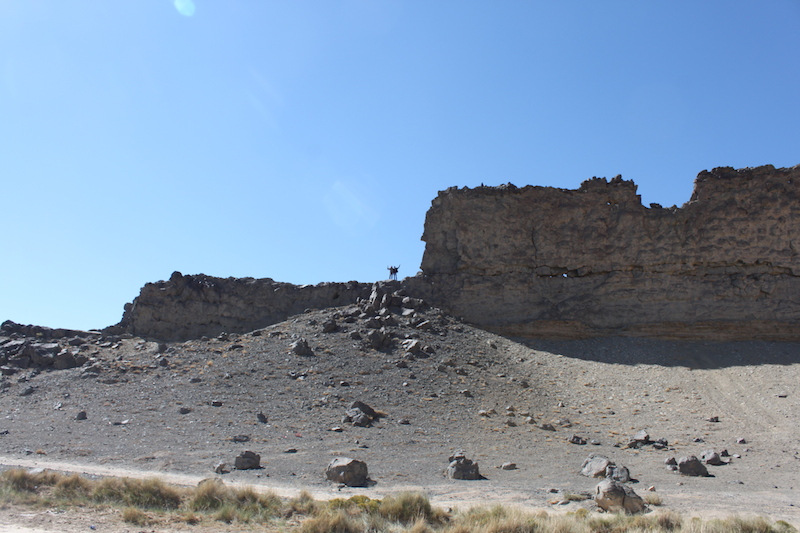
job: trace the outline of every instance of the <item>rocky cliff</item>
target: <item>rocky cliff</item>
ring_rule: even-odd
[[[633,181],[592,178],[575,190],[528,186],[451,188],[438,194],[427,215],[423,237],[426,247],[421,268],[425,276],[409,281],[433,303],[474,323],[501,333],[569,337],[596,335],[642,335],[679,338],[734,339],[800,339],[800,165],[786,170],[766,166],[746,169],[719,168],[699,173],[691,200],[681,207],[643,206]]]
[[[372,285],[354,282],[297,286],[292,284],[276,282],[271,279],[237,278],[220,278],[203,275],[184,275],[175,271],[169,280],[146,284],[132,303],[126,304],[122,321],[117,325],[106,329],[104,333],[127,333],[167,341],[183,340],[205,336],[215,336],[223,332],[238,333],[252,331],[284,320],[309,308],[324,308],[345,305],[370,296]]]
[[[743,169],[721,168],[699,173],[691,200],[681,207],[643,206],[634,183],[618,177],[611,180],[592,178],[575,190],[528,186],[451,188],[438,194],[427,215],[423,239],[427,243],[419,275],[401,282],[406,294],[424,298],[427,302],[479,326],[505,334],[570,338],[600,335],[636,335],[672,338],[721,340],[744,339],[800,340],[800,166],[781,170],[770,166]],[[164,340],[179,340],[261,328],[309,309],[352,304],[369,298],[373,285],[355,282],[297,286],[268,279],[229,279],[175,274],[167,281],[147,284],[132,304],[127,304],[122,322],[106,330],[107,334],[124,332]]]

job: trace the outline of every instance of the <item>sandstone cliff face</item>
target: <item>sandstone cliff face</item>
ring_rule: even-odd
[[[176,341],[217,335],[222,332],[235,333],[249,332],[284,320],[309,308],[324,308],[350,304],[358,298],[369,298],[372,285],[353,282],[298,286],[293,284],[276,282],[270,279],[236,278],[219,278],[203,275],[184,275],[175,271],[169,280],[146,284],[134,302],[126,305],[122,321],[117,325],[107,329],[106,333],[126,333],[167,341]]]
[[[799,339],[800,312],[800,165],[786,170],[768,166],[746,169],[719,168],[699,173],[691,200],[681,208],[643,207],[633,182],[616,178],[587,180],[576,190],[512,186],[449,189],[439,194],[428,213],[423,237],[426,247],[421,268],[424,275],[408,282],[432,303],[471,322],[503,333],[571,337],[590,335],[625,334],[686,338],[733,339]]]

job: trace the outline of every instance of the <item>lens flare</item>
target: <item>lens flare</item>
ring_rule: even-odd
[[[184,16],[189,17],[193,16],[195,12],[195,3],[191,0],[174,0],[174,5],[176,9],[180,14]]]

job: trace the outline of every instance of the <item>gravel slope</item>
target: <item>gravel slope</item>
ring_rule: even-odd
[[[754,512],[800,524],[800,395],[800,344],[755,342],[725,343],[672,342],[631,338],[554,341],[505,338],[474,328],[430,308],[406,317],[396,313],[381,323],[392,340],[375,350],[368,339],[381,317],[360,316],[357,307],[308,312],[255,333],[161,345],[136,338],[107,338],[88,342],[79,349],[92,360],[79,369],[16,372],[0,381],[0,462],[6,464],[66,463],[75,470],[188,476],[186,482],[212,476],[216,462],[232,463],[239,452],[249,449],[261,455],[263,468],[220,475],[225,480],[295,491],[305,488],[318,495],[366,493],[374,496],[405,489],[425,490],[440,505],[468,505],[493,501],[565,510],[589,503],[552,504],[562,498],[551,490],[592,493],[597,481],[579,475],[582,460],[591,452],[600,453],[629,468],[639,494],[652,486],[663,498],[665,507],[688,513]],[[325,465],[338,454],[367,461],[374,486],[341,490],[322,479]],[[698,455],[711,448],[741,455],[725,466],[709,467],[712,478],[685,478],[665,470],[665,458]],[[449,456],[458,450],[479,462],[484,481],[451,481],[442,476]],[[355,399],[385,413],[371,428],[342,424],[342,416]],[[670,442],[667,449],[624,447],[641,429]],[[296,355],[289,346],[303,336],[314,355]],[[417,339],[426,350],[409,356],[402,343]],[[599,445],[569,444],[571,435],[599,441]],[[333,318],[337,330],[323,333],[325,322]],[[504,462],[516,462],[517,470],[497,469]],[[542,423],[551,423],[557,431],[539,429]],[[80,411],[86,411],[86,420],[75,420]]]

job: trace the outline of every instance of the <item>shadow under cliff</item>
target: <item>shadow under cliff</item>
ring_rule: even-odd
[[[630,337],[603,337],[575,340],[553,340],[506,336],[510,340],[524,345],[532,349],[573,358],[603,363],[635,366],[640,365],[655,365],[667,367],[682,367],[699,370],[758,365],[789,365],[800,364],[800,342],[736,341],[725,342],[677,341]]]

